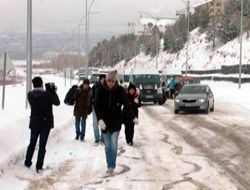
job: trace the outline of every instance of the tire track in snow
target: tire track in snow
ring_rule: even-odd
[[[165,190],[174,188],[174,186],[180,184],[180,183],[189,182],[196,186],[199,189],[205,189],[205,188],[209,189],[206,185],[200,182],[196,181],[195,181],[190,177],[188,177],[188,175],[199,172],[202,168],[201,166],[196,163],[186,161],[182,161],[182,162],[190,165],[190,164],[194,166],[194,169],[181,175],[185,176],[183,178],[183,179],[172,182],[173,183],[165,184],[162,189],[163,190]],[[148,114],[151,119],[155,120],[155,123],[160,122],[164,125],[165,122],[166,124],[166,121],[163,122],[161,116],[160,118],[160,114],[155,114],[153,109],[149,107],[148,107],[144,109],[147,114]],[[165,134],[163,141],[168,144],[176,146],[178,146],[168,140],[169,136],[166,136]],[[172,121],[170,120],[169,120],[168,123]]]
[[[249,178],[250,179],[248,172],[249,170],[249,165],[247,166],[238,167],[230,161],[230,157],[237,157],[234,153],[232,156],[225,159],[225,155],[217,155],[218,152],[214,152],[213,148],[205,146],[203,141],[197,137],[189,131],[178,125],[178,122],[168,121],[168,126],[186,141],[190,145],[197,149],[201,152],[208,158],[209,158],[211,162],[216,164],[225,171],[223,175],[230,177],[231,180],[237,185],[239,190],[248,190],[250,186]],[[244,140],[244,138],[242,138],[232,130],[229,128],[233,128],[233,126],[225,128],[224,123],[221,125],[218,123],[216,124],[213,122],[206,121],[205,118],[210,116],[188,115],[178,115],[173,118],[182,120],[182,123],[190,123],[198,128],[205,128],[212,131],[216,133],[216,137],[225,138],[228,140],[224,142],[231,142],[236,145],[239,149],[243,151],[244,155],[243,157],[241,154],[241,158],[245,158],[249,163],[249,156],[245,155],[250,155],[249,146],[248,147],[249,142]],[[151,114],[155,111],[148,109],[147,111]],[[224,145],[220,142],[215,143],[219,146]],[[155,114],[157,117],[156,119],[160,120],[159,115]],[[161,118],[162,122],[165,123],[164,118]],[[246,169],[246,172],[242,172],[242,169]],[[210,141],[207,143],[209,144],[212,142]]]

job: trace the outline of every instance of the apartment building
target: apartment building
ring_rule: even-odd
[[[209,9],[210,17],[213,17],[224,13],[224,9],[226,4],[229,0],[203,0],[203,1],[199,3],[194,6],[196,12],[197,11],[201,11],[205,9]]]

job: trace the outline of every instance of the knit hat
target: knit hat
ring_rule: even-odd
[[[42,78],[39,76],[37,76],[33,78],[32,81],[33,87],[36,88],[42,87],[43,83]]]
[[[103,79],[101,78],[106,78],[106,75],[104,74],[100,74],[99,76],[99,80]]]
[[[89,85],[90,84],[90,80],[87,78],[86,77],[83,81],[83,84],[85,84]]]
[[[117,70],[113,70],[115,71],[111,71],[107,74],[106,78],[107,82],[109,80],[116,81],[117,79]]]
[[[129,92],[130,89],[134,89],[136,92],[136,87],[133,83],[129,83],[128,90]]]

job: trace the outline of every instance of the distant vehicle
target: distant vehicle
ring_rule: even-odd
[[[161,105],[166,102],[166,97],[164,91],[162,90],[160,76],[158,70],[154,69],[137,69],[139,70],[134,70],[133,75],[133,82],[140,91],[140,97],[142,102],[152,102],[157,103],[157,101],[159,105]]]
[[[167,85],[168,85],[172,77],[174,78],[182,76],[182,73],[180,69],[179,69],[173,68],[175,69],[164,69],[161,71],[162,79],[162,80],[166,81]]]
[[[209,86],[208,85],[198,84],[193,84],[191,85],[184,85],[180,91],[179,95],[175,98],[174,105],[174,113],[177,114],[181,111],[204,111],[209,114],[209,111],[214,111],[214,97],[212,92]]]
[[[78,79],[79,81],[84,79],[86,76],[86,68],[81,68],[79,69],[77,75],[78,73]]]
[[[184,76],[180,76],[175,78],[176,84],[175,92],[175,96],[178,95],[179,91],[181,90],[184,85],[191,84],[200,84],[200,79],[198,77]]]
[[[101,74],[97,73],[93,73],[90,78],[90,83],[94,84],[95,83],[99,81],[99,75]]]
[[[118,75],[120,84],[122,84],[122,86],[127,87],[128,87],[129,83],[132,82],[133,84],[133,71],[124,71],[119,73],[119,72],[118,70]]]

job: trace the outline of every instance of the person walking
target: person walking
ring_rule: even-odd
[[[92,107],[93,123],[93,128],[95,141],[94,144],[96,147],[99,143],[101,144],[103,143],[103,139],[101,129],[99,129],[98,124],[96,113],[94,108],[94,104],[96,97],[97,92],[99,87],[104,85],[104,83],[106,79],[106,75],[104,74],[100,74],[99,77],[99,81],[95,84],[92,86]]]
[[[130,83],[127,89],[126,93],[129,103],[129,105],[134,115],[138,118],[138,113],[139,113],[138,109],[141,105],[141,101],[139,96],[139,92],[137,91],[136,86],[132,83]],[[128,111],[125,107],[123,110],[123,116],[125,128],[125,135],[126,141],[128,145],[133,146],[134,128],[134,123],[129,116]]]
[[[98,125],[101,129],[103,133],[103,138],[105,147],[105,151],[107,167],[107,174],[112,175],[114,174],[114,170],[116,166],[117,150],[119,133],[121,128],[122,122],[122,114],[121,107],[124,106],[128,112],[129,116],[134,123],[138,125],[138,120],[130,109],[128,101],[125,92],[124,88],[118,84],[117,79],[117,70],[108,73],[106,79],[106,83],[98,89],[97,96],[95,102],[95,109],[98,121]]]
[[[168,85],[168,86],[170,90],[170,98],[173,99],[175,94],[175,90],[176,82],[174,78],[175,77],[171,77],[171,80],[169,84]]]
[[[90,83],[89,79],[84,79],[83,82],[75,92],[74,96],[75,102],[74,111],[75,121],[75,125],[76,135],[75,139],[78,140],[84,141],[85,135],[86,125],[86,121],[87,117],[91,112],[91,89],[89,85]],[[80,123],[81,125],[81,130],[80,127]]]
[[[56,92],[56,87],[53,82],[47,85],[44,91],[42,78],[38,76],[35,76],[32,81],[33,87],[34,89],[28,93],[27,97],[31,108],[30,120],[29,127],[31,132],[30,135],[30,142],[27,149],[24,165],[29,168],[31,167],[32,163],[32,159],[38,138],[39,136],[39,147],[36,165],[36,172],[39,173],[42,171],[43,167],[46,150],[46,146],[50,131],[54,127],[54,123],[53,110],[52,105],[60,106],[60,102],[59,98]]]

